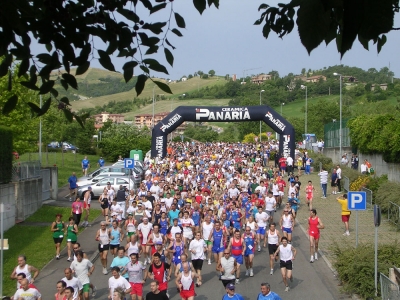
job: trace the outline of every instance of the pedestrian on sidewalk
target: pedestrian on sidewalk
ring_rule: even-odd
[[[348,210],[348,205],[347,194],[343,194],[342,198],[340,195],[337,199],[337,200],[341,205],[342,209],[341,213],[342,221],[345,225],[345,233],[342,235],[347,236],[349,236],[350,235],[349,230],[349,221],[351,213],[352,212]]]
[[[342,175],[342,171],[339,164],[338,166],[337,164],[336,174],[337,172],[337,181],[338,193],[341,193],[341,183]]]
[[[76,199],[77,195],[77,184],[78,178],[77,180],[76,174],[74,171],[71,176],[70,176],[68,180],[70,193],[69,194],[69,201],[72,202],[72,199]]]
[[[333,171],[331,177],[331,182],[332,194],[337,194],[337,173],[336,168],[333,168]]]
[[[271,284],[263,282],[265,283],[261,283],[261,293],[257,296],[257,300],[282,300],[280,296],[274,292],[272,292],[270,288],[270,285]]]
[[[327,195],[327,189],[328,177],[328,173],[323,166],[322,166],[321,170],[318,175],[319,175],[320,179],[321,186],[322,190],[322,196],[321,198],[325,199]]]

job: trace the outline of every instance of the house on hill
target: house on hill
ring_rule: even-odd
[[[124,115],[120,114],[113,114],[105,112],[103,112],[100,114],[94,115],[91,117],[95,119],[95,128],[98,129],[102,128],[105,122],[109,121],[110,119],[113,123],[120,124],[124,122]]]
[[[326,76],[322,75],[317,75],[313,76],[309,76],[311,77],[303,76],[295,76],[295,80],[301,80],[305,82],[311,83],[315,83],[318,82],[322,79],[324,81],[326,81]]]
[[[266,74],[259,74],[261,75],[254,76],[251,78],[251,82],[254,84],[258,84],[259,85],[268,80],[271,80],[272,79],[272,75]]]

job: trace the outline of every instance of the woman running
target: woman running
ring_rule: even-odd
[[[63,240],[64,236],[64,232],[65,226],[63,221],[62,220],[62,216],[61,214],[57,214],[56,216],[56,220],[52,223],[51,228],[52,233],[53,231],[53,238],[56,250],[56,259],[59,260],[60,256],[60,246]]]
[[[131,213],[128,213],[128,217],[124,224],[124,229],[126,230],[127,234],[127,243],[129,243],[131,239],[132,236],[136,234],[137,223],[136,222],[133,217],[133,213],[129,212]]]
[[[311,253],[310,263],[314,263],[314,259],[318,261],[318,246],[320,235],[320,229],[321,229],[325,228],[322,222],[319,217],[316,217],[317,213],[315,209],[311,209],[310,212],[310,216],[308,220],[308,229],[310,245],[310,255]]]
[[[102,214],[107,222],[108,219],[109,203],[109,201],[108,192],[106,188],[105,188],[103,192],[103,194],[101,194],[98,201],[99,201],[102,210]]]
[[[69,222],[66,229],[67,231],[67,245],[68,261],[72,261],[73,259],[73,246],[77,241],[78,226],[75,224],[74,219],[75,218],[71,217],[69,218]]]

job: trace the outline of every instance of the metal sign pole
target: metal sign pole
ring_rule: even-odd
[[[378,259],[378,226],[375,226],[375,259],[375,264],[374,268],[375,272],[374,271],[375,279],[375,296],[379,295],[378,294]]]
[[[358,211],[355,212],[356,216],[356,249],[358,246]]]

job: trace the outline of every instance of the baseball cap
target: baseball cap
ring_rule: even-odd
[[[88,190],[92,190],[92,187],[90,186],[89,185]]]
[[[133,216],[133,213],[130,212],[129,214],[128,212],[128,216],[131,215]]]
[[[227,283],[226,289],[233,290],[235,290],[235,285],[231,283],[229,283],[228,285]]]
[[[159,202],[164,203],[165,203],[165,200],[163,199]]]

